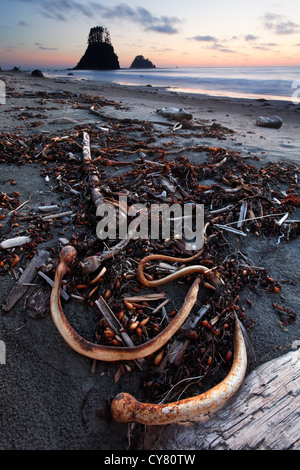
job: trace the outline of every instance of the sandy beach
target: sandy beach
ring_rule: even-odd
[[[40,206],[57,205],[60,211],[76,212],[87,196],[87,190],[76,172],[82,150],[79,144],[83,131],[91,132],[91,150],[94,156],[104,159],[99,143],[107,150],[107,157],[133,164],[125,166],[98,166],[106,185],[132,169],[142,150],[146,158],[165,163],[179,156],[196,166],[205,163],[208,157],[205,149],[210,149],[210,164],[215,164],[214,155],[238,155],[249,174],[254,175],[253,168],[270,170],[270,190],[277,191],[283,199],[290,194],[299,199],[300,105],[282,101],[239,99],[173,92],[150,86],[143,87],[123,86],[57,78],[37,78],[23,72],[0,72],[0,78],[6,85],[6,104],[0,105],[0,182],[1,188],[0,241],[39,229],[38,238],[35,232],[33,250],[48,249],[56,267],[62,238],[81,241],[79,256],[94,251],[88,235],[84,240],[84,230],[94,223],[87,212],[86,219],[70,218],[58,219],[45,227],[36,214]],[[95,363],[72,350],[63,340],[53,324],[48,307],[51,288],[36,278],[31,287],[10,311],[1,315],[0,339],[6,346],[5,364],[0,365],[2,392],[0,411],[2,425],[0,429],[0,449],[5,450],[117,450],[135,449],[140,428],[114,422],[109,414],[108,402],[119,392],[126,391],[147,401],[147,370],[142,372],[132,364],[121,369],[119,363],[101,362]],[[270,279],[280,286],[277,292],[263,287],[246,284],[239,292],[238,306],[256,356],[249,357],[249,370],[293,349],[299,339],[299,225],[295,223],[282,230],[258,225],[257,232],[237,239],[230,233],[224,236],[224,252],[229,260],[241,253],[245,261],[264,269]],[[26,248],[10,251],[0,250],[1,272],[0,300],[3,305],[20,275],[19,267],[26,268]],[[71,319],[82,335],[91,335],[99,316],[95,308],[88,310],[78,302],[67,307]],[[169,107],[182,108],[193,116],[191,123],[174,130],[175,123],[162,116],[156,110]],[[44,313],[29,313],[28,302],[38,287],[43,287]],[[259,117],[279,116],[284,123],[280,129],[258,127],[255,120]],[[167,291],[177,309],[187,292],[182,282],[179,290],[169,287]],[[300,220],[299,202],[278,208],[278,214],[289,212],[288,219]],[[214,173],[208,173],[197,184],[210,188],[221,181],[214,181]],[[57,141],[57,147],[53,147],[53,137],[65,137],[73,138],[72,142]],[[273,304],[285,307],[283,316]],[[128,150],[126,138],[131,139],[132,149]],[[16,253],[20,260],[11,268]],[[117,142],[119,146],[118,153],[111,152]],[[91,113],[91,105],[96,107],[98,114]],[[165,150],[164,160],[158,160]],[[211,149],[223,149],[215,153]]]

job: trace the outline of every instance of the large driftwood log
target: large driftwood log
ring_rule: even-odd
[[[300,419],[299,415],[300,403],[300,350],[298,349],[262,365],[248,375],[236,395],[218,412],[208,421],[187,427],[175,425],[151,427],[145,428],[144,439],[141,448],[148,450],[257,450],[300,450]]]

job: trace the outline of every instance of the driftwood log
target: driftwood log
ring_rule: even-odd
[[[215,413],[209,421],[186,427],[173,424],[167,426],[145,427],[144,436],[140,448],[146,450],[229,450],[300,450],[300,419],[299,415],[300,403],[300,350],[298,349],[261,365],[247,376],[239,390],[220,411]]]

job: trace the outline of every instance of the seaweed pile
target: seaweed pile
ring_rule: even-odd
[[[151,253],[186,259],[193,254],[180,239],[129,239],[115,251],[117,240],[99,240],[96,230],[98,221],[92,190],[97,188],[99,197],[119,208],[119,197],[126,197],[128,206],[141,203],[147,208],[156,203],[203,205],[205,222],[203,251],[196,263],[214,269],[221,281],[217,289],[204,284],[190,319],[158,354],[145,358],[142,365],[137,368],[141,378],[140,396],[150,401],[172,400],[203,392],[227,374],[231,364],[234,313],[247,328],[245,308],[239,304],[239,297],[245,286],[253,290],[259,287],[272,295],[280,292],[281,286],[263,267],[254,265],[240,249],[240,240],[253,237],[272,238],[283,244],[300,235],[300,221],[296,211],[300,204],[298,179],[299,166],[285,161],[252,166],[239,152],[201,145],[182,145],[177,139],[178,133],[189,135],[189,129],[165,133],[153,123],[138,121],[117,122],[112,119],[101,125],[80,125],[60,136],[40,134],[28,136],[1,134],[0,162],[12,165],[40,164],[42,178],[52,178],[51,190],[58,206],[50,215],[22,203],[21,195],[12,189],[9,193],[0,192],[0,240],[28,235],[30,242],[0,251],[0,276],[13,272],[16,279],[38,252],[50,245],[48,262],[39,269],[47,279],[53,280],[61,247],[70,243],[77,251],[77,259],[66,274],[64,288],[68,300],[62,301],[78,327],[94,343],[118,346],[123,342],[96,306],[101,296],[136,346],[154,337],[165,328],[176,314],[195,276],[191,275],[157,288],[146,288],[139,283],[137,268],[140,261]],[[32,287],[31,318],[41,318],[49,313],[49,286],[46,282],[42,291]],[[144,269],[148,280],[161,278],[181,267],[174,263],[152,263]],[[89,134],[91,144],[92,168],[88,169],[83,159],[83,135]],[[295,322],[297,315],[275,302],[274,307],[285,324]],[[115,382],[120,381],[123,375],[136,369],[136,363],[116,364]],[[89,326],[83,325],[84,320],[74,319],[74,312],[90,309]],[[204,132],[219,139],[224,135],[224,129],[206,126]],[[85,259],[98,260],[92,269],[86,270]]]

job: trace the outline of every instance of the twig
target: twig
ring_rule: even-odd
[[[256,266],[241,264],[240,263],[239,267],[244,268],[252,269],[258,271],[264,271],[267,269],[265,268]]]
[[[154,300],[158,300],[166,297],[166,295],[165,293],[162,293],[158,294],[147,294],[142,296],[126,297],[123,299],[129,302],[148,301]]]
[[[226,225],[214,224],[214,226],[222,230],[225,230],[232,233],[246,237],[248,235],[243,232],[244,231],[239,230],[229,227]]]
[[[209,214],[214,215],[230,210],[235,206],[233,205],[229,205],[223,208],[218,209],[210,211],[209,210]]]
[[[156,313],[166,305],[169,303],[170,299],[167,299],[163,302],[157,307],[152,311],[152,315]]]
[[[170,390],[169,390],[165,396],[159,403],[160,404],[162,404],[168,397],[174,389],[176,387],[181,384],[185,382],[196,381],[196,380],[198,381],[202,379],[203,379],[204,376],[202,375],[199,376],[189,377],[181,380],[172,386]]]
[[[30,196],[29,199],[24,202],[15,209],[11,210],[8,215],[10,215],[15,212],[17,211],[26,205],[30,200],[32,196]]]
[[[60,218],[71,215],[73,215],[73,211],[65,211],[67,212],[58,213],[45,216],[41,219],[45,220],[49,220],[53,219]]]
[[[276,217],[285,215],[287,213],[279,213],[275,214],[270,214],[262,216],[258,216],[254,218],[250,218],[242,220],[242,222],[250,221],[254,221],[254,220],[266,218],[271,217]],[[236,224],[240,223],[238,222],[240,221],[236,221],[234,222],[230,222],[226,224],[226,226]]]

